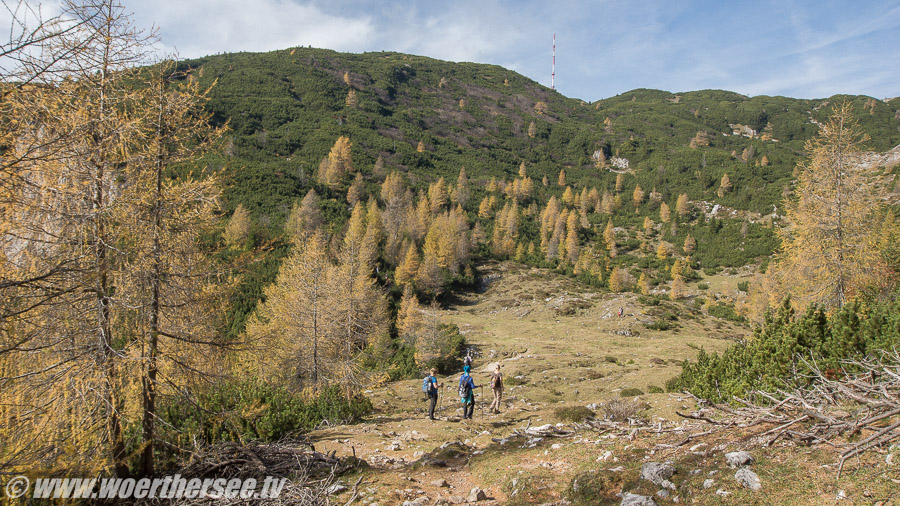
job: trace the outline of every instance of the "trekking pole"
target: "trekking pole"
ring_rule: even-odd
[[[484,410],[483,406],[484,402],[483,385],[480,385],[479,387],[481,391],[482,400],[482,404],[479,407],[482,417],[483,419],[484,417]]]

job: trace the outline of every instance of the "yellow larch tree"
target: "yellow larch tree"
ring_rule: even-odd
[[[868,138],[856,121],[848,103],[835,106],[829,119],[821,124],[818,136],[808,141],[805,147],[808,157],[799,163],[799,180],[795,193],[797,197],[786,202],[785,220],[790,225],[779,230],[784,250],[774,267],[782,282],[781,294],[790,294],[794,303],[802,305],[816,303],[830,308],[842,306],[852,295],[877,283],[884,262],[872,239],[872,231],[878,225],[872,221],[878,187],[873,187],[857,165],[858,156]]]
[[[668,223],[671,219],[671,212],[669,207],[664,201],[660,205],[660,219],[662,223]]]
[[[636,212],[638,211],[639,207],[642,202],[644,198],[645,192],[641,189],[640,185],[636,185],[632,197],[632,201]]]
[[[676,202],[676,211],[679,217],[685,217],[688,213],[690,209],[689,206],[689,202],[687,194],[683,193],[679,195],[679,196]]]

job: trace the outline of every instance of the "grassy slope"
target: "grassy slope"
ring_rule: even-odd
[[[827,449],[776,445],[760,449],[742,428],[692,440],[690,444],[674,447],[685,435],[709,430],[702,424],[683,433],[638,434],[632,439],[584,429],[576,437],[541,442],[529,449],[517,444],[500,445],[492,439],[505,437],[518,428],[561,422],[554,413],[554,408],[600,403],[617,397],[622,388],[646,388],[661,384],[679,371],[677,361],[694,356],[697,345],[719,352],[731,343],[728,338],[748,334],[748,329],[724,321],[701,316],[680,318],[677,332],[647,331],[640,322],[657,318],[661,308],[641,306],[629,295],[595,294],[562,276],[512,264],[490,264],[482,269],[486,279],[492,280],[484,292],[459,296],[444,313],[447,320],[456,323],[482,354],[476,361],[475,383],[485,383],[493,363],[500,361],[507,380],[506,401],[502,415],[491,415],[478,409],[472,422],[459,422],[454,390],[455,376],[444,378],[446,388],[440,422],[425,421],[418,379],[393,383],[369,393],[379,412],[362,424],[313,432],[317,445],[344,455],[355,454],[375,464],[363,473],[362,502],[395,503],[427,494],[430,505],[436,497],[465,496],[474,485],[482,488],[499,503],[532,504],[571,498],[578,504],[619,503],[615,494],[622,490],[651,496],[658,489],[638,479],[642,462],[671,460],[679,471],[673,479],[682,502],[694,499],[700,504],[820,504],[832,502],[839,488],[859,502],[897,498],[891,478],[900,478],[882,460],[870,462],[835,482],[834,469],[821,467],[836,461],[836,454]],[[674,411],[689,412],[696,408],[692,400],[659,392],[638,397],[651,406],[643,416],[670,429],[682,423]],[[723,453],[749,447],[758,461],[753,467],[763,481],[764,494],[739,489],[724,461]],[[456,440],[470,446],[447,467],[420,466],[423,455],[453,456],[439,446]],[[606,491],[589,499],[571,492],[575,477],[583,484]],[[711,285],[733,290],[740,277],[717,276]],[[452,488],[435,487],[431,481],[445,478]],[[715,483],[713,489],[703,489],[703,481],[711,476]],[[691,314],[690,305],[678,304],[680,314]],[[640,334],[626,337],[616,333],[627,328]],[[714,493],[720,487],[732,494],[724,499]],[[615,316],[619,307],[625,307],[625,318]],[[344,478],[353,484],[356,476]]]

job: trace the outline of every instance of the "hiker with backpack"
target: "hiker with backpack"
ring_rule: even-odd
[[[500,371],[500,364],[498,363],[491,377],[490,384],[493,395],[493,401],[490,407],[490,412],[494,414],[500,414],[500,405],[502,398],[503,385],[502,380],[502,375]]]
[[[475,401],[474,394],[474,390],[476,387],[472,378],[469,374],[470,370],[470,366],[464,366],[464,371],[459,380],[458,394],[463,404],[463,419],[471,419],[474,411],[474,405]]]
[[[473,360],[472,353],[471,349],[468,349],[463,361],[464,365],[464,367],[468,367],[471,368],[472,366]]]
[[[436,369],[432,368],[429,374],[427,374],[423,380],[422,389],[430,402],[429,409],[429,417],[431,420],[435,420],[434,413],[438,398],[438,389],[443,387],[443,383],[438,384],[435,374],[436,374]]]

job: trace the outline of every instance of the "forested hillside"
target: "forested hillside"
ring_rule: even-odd
[[[338,136],[348,136],[353,143],[354,166],[371,182],[374,164],[381,156],[385,172],[394,169],[410,173],[417,188],[442,176],[453,180],[462,166],[470,177],[485,184],[491,177],[511,178],[523,161],[538,181],[545,174],[553,180],[562,168],[573,185],[611,188],[619,169],[628,172],[626,187],[656,188],[666,200],[686,192],[691,200],[705,200],[766,214],[781,201],[805,141],[815,135],[834,103],[849,100],[864,130],[872,137],[870,149],[882,152],[900,143],[900,98],[885,102],[867,97],[837,96],[818,101],[762,96],[751,98],[726,91],[706,90],[676,94],[653,90],[636,90],[593,103],[568,98],[529,79],[498,66],[447,62],[396,53],[345,54],[326,50],[297,48],[267,53],[225,54],[187,62],[206,85],[216,81],[209,106],[219,124],[229,123],[232,137],[228,162],[235,179],[229,194],[232,208],[241,202],[259,217],[265,216],[277,223],[285,217],[293,200],[302,196],[311,185],[316,169]],[[717,196],[720,179],[727,173],[734,188],[723,197]],[[628,161],[628,169],[618,168],[614,156]]]
[[[393,223],[402,228],[408,208],[426,206],[433,212],[448,204],[461,204],[456,214],[473,230],[472,253],[560,268],[591,283],[623,289],[651,290],[673,279],[670,265],[679,255],[688,268],[713,273],[722,268],[765,262],[779,243],[771,226],[789,192],[805,142],[815,135],[835,104],[849,103],[873,150],[883,151],[900,143],[900,98],[885,102],[866,97],[837,96],[822,100],[743,96],[731,92],[708,90],[677,94],[653,90],[636,90],[591,104],[569,98],[499,66],[447,62],[396,53],[347,54],[317,49],[294,48],[276,52],[224,54],[184,63],[203,85],[213,85],[208,106],[217,125],[229,125],[224,151],[211,162],[226,169],[226,208],[247,210],[248,248],[262,247],[265,253],[247,267],[230,320],[230,334],[240,334],[266,283],[274,282],[278,261],[290,248],[280,239],[290,211],[312,189],[326,229],[340,234],[355,202],[378,198],[387,206],[382,186],[392,173],[395,192],[410,191]],[[383,283],[393,287],[392,270],[405,259],[410,238],[421,254],[431,220],[421,215],[420,232],[399,231],[378,272]],[[322,174],[340,139],[349,161],[327,182]],[[562,230],[546,218],[546,207],[554,207],[552,222],[564,206],[580,212],[574,237],[563,214]],[[554,231],[558,242],[585,246],[562,255],[547,248]],[[510,236],[493,238],[499,216]],[[464,199],[453,199],[454,182],[466,185]],[[513,222],[505,204],[516,203]],[[436,205],[432,191],[445,194]]]

